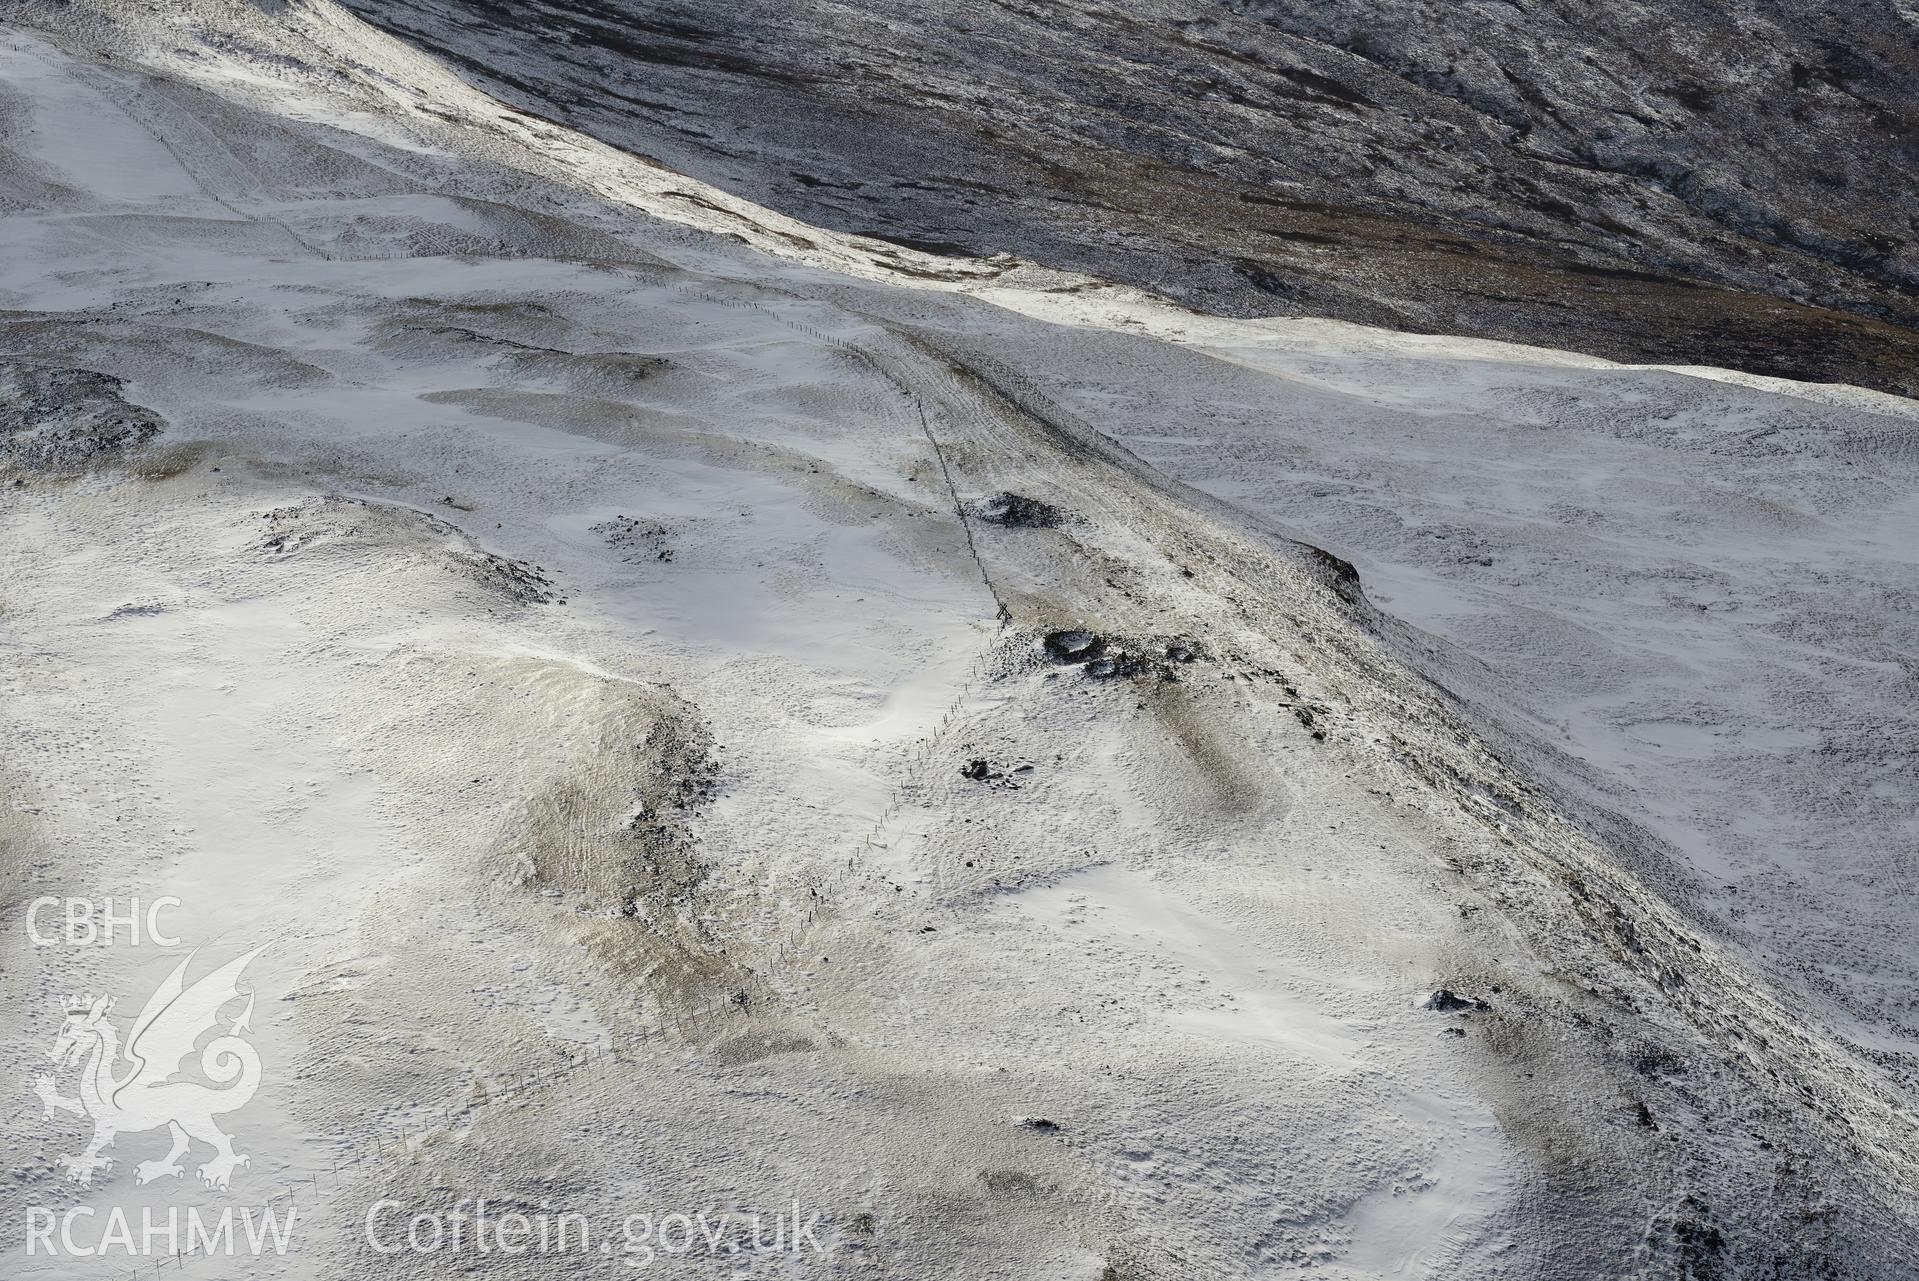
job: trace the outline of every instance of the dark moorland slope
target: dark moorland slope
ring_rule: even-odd
[[[1231,314],[1306,314],[1566,347],[1620,359],[1705,363],[1919,394],[1919,6],[1908,0],[1629,3],[1622,0],[1389,0],[1363,5],[1312,0],[1011,0],[691,3],[686,0],[347,0],[360,16],[445,58],[503,98],[818,225],[979,254],[1006,252],[1151,287],[1199,309]]]

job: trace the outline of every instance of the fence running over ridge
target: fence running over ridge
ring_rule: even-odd
[[[437,1134],[450,1132],[485,1108],[546,1092],[601,1064],[622,1062],[625,1053],[663,1038],[690,1039],[748,1016],[755,1002],[746,991],[681,1011],[659,1002],[654,1024],[633,1034],[584,1049],[562,1063],[543,1070],[499,1078],[476,1097],[426,1110],[440,1119],[427,1125],[377,1126],[368,1138],[348,1141],[324,1172],[286,1181],[257,1207],[266,1211],[283,1202],[290,1210],[298,1206],[302,1188],[308,1197],[339,1186],[361,1169],[401,1156]],[[869,829],[852,844],[844,861],[836,859],[826,880],[806,886],[806,904],[794,929],[780,929],[781,939],[768,950],[776,966],[789,965],[804,953],[816,927],[833,911],[833,901],[854,879],[886,879],[873,864],[872,850],[889,848],[911,833],[903,824],[913,780],[893,782],[885,804]],[[974,543],[969,518],[919,397],[902,385],[918,414],[920,426],[938,462],[969,550],[997,606],[997,627],[974,660],[934,729],[916,739],[905,768],[916,774],[934,763],[950,731],[964,720],[968,705],[987,681],[986,668],[1011,629],[1010,617]],[[727,307],[754,310],[821,343],[867,358],[867,353],[856,344],[780,314],[757,302],[716,295],[676,282],[670,288]],[[152,1276],[168,1267],[183,1268],[189,1259],[216,1256],[180,1251],[151,1260]],[[758,971],[749,969],[748,985],[769,1001],[782,998],[779,989]],[[150,1274],[145,1267],[118,1274],[137,1280]],[[410,1103],[404,1110],[417,1117],[420,1110]]]

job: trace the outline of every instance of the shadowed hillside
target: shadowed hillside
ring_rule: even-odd
[[[927,247],[1010,253],[1147,286],[1202,310],[1231,315],[1310,315],[1567,347],[1617,359],[1716,364],[1769,374],[1919,391],[1919,258],[1914,251],[1915,15],[1897,3],[1828,6],[1777,0],[1746,7],[1475,3],[1346,5],[1145,0],[1129,2],[799,5],[773,0],[716,5],[647,0],[503,5],[478,0],[348,0],[361,16],[441,55],[518,104],[808,221]]]

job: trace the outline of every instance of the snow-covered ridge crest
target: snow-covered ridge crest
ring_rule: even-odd
[[[1048,268],[1005,254],[986,259],[939,254],[808,224],[560,125],[519,112],[477,89],[436,59],[371,26],[331,0],[288,0],[262,5],[243,0],[203,0],[132,10],[98,0],[83,0],[74,7],[109,14],[100,41],[155,71],[259,109],[447,161],[449,185],[457,184],[460,161],[477,158],[700,232],[723,236],[784,261],[908,288],[964,292],[1039,319],[1159,337],[1235,359],[1234,349],[1271,347],[1597,369],[1656,369],[1777,391],[1815,401],[1919,419],[1919,405],[1888,393],[1842,385],[1809,383],[1701,366],[1630,365],[1565,350],[1485,339],[1415,334],[1320,319],[1236,319],[1200,315],[1132,286]],[[689,247],[687,265],[723,274],[726,264]]]
[[[783,261],[909,288],[964,292],[1043,320],[1154,336],[1235,359],[1234,348],[1281,347],[1597,369],[1655,369],[1771,390],[1819,402],[1919,419],[1919,405],[1889,393],[1835,384],[1806,383],[1702,366],[1630,365],[1565,350],[1493,340],[1409,333],[1320,319],[1235,319],[1200,315],[1133,286],[1040,266],[1007,253],[984,259],[940,254],[809,224],[549,121],[516,110],[473,86],[435,58],[373,27],[331,0],[191,0],[164,6],[122,6],[109,0],[81,0],[69,8],[92,16],[91,40],[127,60],[258,109],[446,161],[449,190],[458,186],[461,161],[482,160],[703,233],[724,236]],[[723,274],[727,266],[689,245],[685,265]]]
[[[732,238],[778,258],[861,276],[949,287],[1002,276],[1020,263],[937,257],[904,246],[818,229],[511,108],[485,95],[430,57],[369,26],[330,0],[295,0],[265,8],[239,0],[195,0],[162,6],[120,6],[85,0],[76,7],[99,24],[92,34],[119,58],[267,112],[449,161],[449,180],[458,162],[480,160],[525,172],[679,225]],[[71,28],[74,18],[62,14],[58,26]],[[1061,282],[1075,279],[1047,272]]]
[[[1290,1219],[1272,1248],[1331,1251],[1342,1231],[1364,1239],[1343,1258],[1350,1276],[1398,1272],[1433,1237],[1427,1275],[1551,1275],[1517,1256],[1499,1266],[1513,1210],[1479,1099],[1430,1017],[1465,1012],[1513,1039],[1473,1062],[1541,1070],[1507,1105],[1570,1098],[1587,1133],[1540,1145],[1587,1178],[1567,1154],[1615,1164],[1586,1209],[1609,1197],[1636,1214],[1655,1189],[1619,1154],[1657,1152],[1674,1132],[1709,1146],[1729,1101],[1778,1107],[1772,1141],[1827,1146],[1878,1178],[1894,1215],[1910,1211],[1912,1114],[1889,1075],[1760,978],[1741,950],[1635,871],[1615,830],[1585,828],[1473,707],[1414,675],[1420,640],[1372,609],[1350,567],[1172,482],[1112,439],[1137,379],[1096,361],[1164,361],[1175,344],[1196,348],[1150,408],[1245,390],[1256,413],[1297,400],[1342,419],[1387,401],[1458,414],[1475,376],[1534,366],[1548,396],[1597,364],[1445,343],[1194,317],[1010,288],[998,310],[887,263],[886,250],[758,221],[640,163],[514,118],[321,5],[166,14],[159,25],[97,34],[120,62],[137,59],[171,80],[162,93],[92,48],[68,59],[36,41],[8,65],[38,99],[36,155],[71,135],[117,155],[78,157],[73,185],[14,222],[45,251],[18,255],[10,322],[24,357],[127,373],[126,398],[167,420],[162,439],[227,451],[196,460],[189,447],[131,478],[24,486],[8,550],[32,582],[20,594],[48,644],[132,688],[126,704],[79,712],[169,730],[178,693],[164,671],[122,673],[116,649],[151,639],[212,675],[279,698],[276,665],[291,651],[313,690],[387,721],[398,707],[449,714],[487,763],[435,773],[435,714],[401,718],[381,737],[401,786],[385,800],[442,811],[417,829],[461,852],[536,743],[584,718],[597,732],[553,756],[497,852],[522,894],[593,887],[590,941],[652,960],[622,929],[681,895],[730,908],[725,873],[738,872],[755,908],[783,887],[824,890],[828,919],[894,912],[878,942],[844,932],[819,956],[820,974],[776,973],[797,1001],[885,1047],[970,1104],[999,1036],[1023,1065],[1040,1046],[1080,1115],[1065,1130],[1135,1202],[1159,1203],[1170,1188],[1214,1240],[1239,1241],[1262,1209],[1238,1217],[1229,1192],[1265,1174],[1283,1148],[1264,1132],[1251,1152],[1207,1128],[1298,1116],[1353,1120],[1355,1170]],[[653,830],[654,879],[635,900],[615,858],[673,791],[642,809],[612,804],[633,742],[651,740],[662,763],[704,755],[681,705],[641,695],[670,668],[689,705],[734,720],[714,845],[736,868],[693,863],[678,826]],[[988,765],[959,777],[939,755],[917,786],[963,788],[925,816],[949,824],[938,840],[877,827],[879,852],[843,860],[835,824],[884,792],[917,717],[1070,766],[1030,786]],[[1059,1028],[1096,1027],[1109,985],[1142,970],[1129,999],[1166,995],[1133,939],[1214,952],[1205,983],[1257,1010],[1185,1011],[1138,1039],[1168,1072],[1141,1089],[1099,1084],[1113,1042],[1070,1042]],[[1343,1013],[1302,1015],[1240,947],[1237,929],[1143,920],[1158,888],[1235,902],[1236,879],[1284,913],[1251,912],[1260,945],[1295,968],[1286,980]],[[1202,635],[1213,653],[1178,681],[1057,668],[1034,655],[1049,627],[1099,625],[1124,657]],[[1674,1192],[1797,1214],[1763,1156],[1724,1157],[1697,1179],[1674,1161]],[[1070,516],[1043,531],[969,523],[962,497],[1041,487]],[[1138,1123],[1205,1177],[1163,1178],[1105,1115],[1129,1115],[1169,1081],[1175,1103]],[[1220,1105],[1190,1084],[1195,1046],[1232,1046],[1232,1071],[1206,1073],[1207,1090],[1268,1083],[1280,1107]],[[1445,1149],[1402,1183],[1398,1106],[1442,1119]],[[1034,384],[1036,368],[1087,356],[1096,408],[1076,413]],[[1493,1009],[1407,992],[1427,974],[1424,941]],[[1452,931],[1484,902],[1515,931],[1470,948]],[[900,962],[899,1008],[840,945]],[[1128,838],[1097,853],[1148,861],[1076,866],[1104,813]],[[440,887],[491,887],[493,870],[428,863]],[[222,159],[223,149],[280,146],[267,179]],[[1046,1178],[960,1175],[991,1194],[1073,1184]],[[444,943],[459,976],[497,958],[461,937]],[[550,210],[537,235],[473,211]],[[291,738],[300,754],[338,731],[306,715]],[[970,1029],[970,985],[1007,1001]],[[611,266],[569,249],[603,226]],[[369,815],[341,861],[375,849],[381,832]],[[397,1002],[426,982],[414,953],[404,982],[385,985]],[[368,171],[327,170],[328,150],[353,150]],[[903,913],[959,905],[928,933]],[[1033,1275],[1187,1275],[1033,1267]],[[331,642],[300,651],[290,618]],[[1093,1022],[1061,1021],[1061,987]],[[1097,344],[1150,326],[1165,341]],[[974,867],[1019,847],[1027,867]],[[1102,962],[1077,960],[1092,920]],[[1031,908],[1043,928],[1020,934],[1008,918]]]

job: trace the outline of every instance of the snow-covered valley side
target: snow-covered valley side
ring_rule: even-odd
[[[1124,338],[1080,345],[1045,370],[1045,384],[1161,470],[1295,530],[1356,563],[1372,600],[1479,661],[1433,655],[1432,674],[1544,742],[1535,761],[1599,805],[1632,815],[1673,848],[1644,857],[1681,875],[1669,887],[1845,1012],[1848,1035],[1900,1065],[1919,1043],[1913,982],[1919,949],[1907,888],[1919,825],[1912,731],[1919,646],[1919,410],[1910,402],[1840,389],[1724,380],[1705,372],[1548,363],[1527,349],[1394,340],[1337,327],[1278,326],[1268,335],[1190,333],[1176,348]],[[1157,362],[1211,382],[1177,419],[1159,396],[1116,390],[1110,370]]]
[[[1887,688],[1838,665],[1897,662],[1909,420],[1887,409],[1511,349],[1406,342],[1343,328],[1207,320],[1018,263],[939,259],[814,230],[502,108],[332,6],[43,7],[0,36],[0,524],[6,669],[0,1025],[11,1105],[0,1235],[10,1277],[124,1276],[152,1258],[34,1248],[31,1211],[82,1208],[81,1246],[111,1210],[298,1206],[291,1250],[183,1260],[182,1277],[713,1275],[950,1278],[1906,1276],[1919,1223],[1906,995],[1916,965],[1896,900],[1911,781],[1868,748]],[[145,995],[195,946],[218,961],[266,944],[250,972],[262,1084],[231,1125],[251,1159],[223,1189],[141,1171],[167,1137],[127,1131],[84,1186],[67,1177],[88,1129],[35,1092],[75,992]],[[456,1213],[477,1200],[609,1225],[636,1215],[818,1211],[821,1247],[642,1253],[616,1234],[568,1255],[401,1248],[407,1215]],[[1718,602],[1790,615],[1794,627],[1723,627],[1724,607],[1652,644],[1618,521],[1685,530]],[[1403,549],[1382,507],[1470,541],[1534,518],[1520,494],[1603,548],[1511,531],[1501,553],[1534,569],[1502,593]],[[183,948],[36,946],[42,897],[179,899],[165,919]],[[1618,502],[1654,474],[1675,485],[1821,493],[1816,512],[1764,518],[1789,549],[1763,564],[1746,507]],[[1793,770],[1789,669],[1847,731],[1856,802]],[[1548,659],[1589,600],[1601,688],[1574,689]],[[1833,620],[1863,582],[1885,596],[1872,647]],[[1678,648],[1711,672],[1693,683],[1643,658]],[[1554,476],[1521,474],[1509,433],[1528,434]],[[1799,807],[1758,805],[1789,774],[1815,790]],[[1586,588],[1538,567],[1556,554],[1594,567]],[[1627,403],[1677,437],[1613,429]],[[1737,750],[1717,750],[1700,723],[1739,725]],[[1394,469],[1369,506],[1353,477]]]

